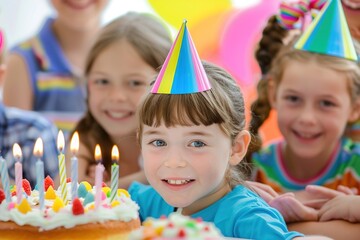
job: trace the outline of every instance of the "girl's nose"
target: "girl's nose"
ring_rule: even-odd
[[[185,167],[187,163],[186,164],[186,160],[182,158],[181,154],[177,153],[179,152],[175,152],[173,153],[168,155],[168,156],[164,163],[165,166],[171,168],[178,168]]]
[[[314,123],[315,121],[315,112],[313,108],[314,107],[309,106],[305,106],[302,110],[299,117],[300,122],[308,124],[310,123]]]
[[[123,90],[121,86],[115,86],[110,90],[109,94],[109,98],[113,101],[124,101],[127,97],[126,93]]]

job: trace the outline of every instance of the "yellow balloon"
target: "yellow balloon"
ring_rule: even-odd
[[[231,0],[183,0],[179,1],[165,0],[148,0],[149,3],[154,10],[168,23],[176,28],[180,28],[182,23],[184,19],[188,19],[188,25],[189,27],[201,20],[211,15],[228,10],[232,8],[232,4]]]

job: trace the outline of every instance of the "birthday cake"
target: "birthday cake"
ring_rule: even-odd
[[[17,204],[16,190],[15,186],[11,188],[11,198],[9,202],[5,196],[4,191],[0,188],[0,239],[66,239],[127,239],[128,235],[131,231],[140,227],[140,222],[138,214],[138,205],[130,199],[128,192],[120,188],[115,196],[110,202],[110,187],[102,186],[101,201],[97,206],[94,202],[95,189],[88,182],[81,182],[78,186],[78,197],[71,201],[71,189],[70,182],[67,183],[68,192],[66,200],[63,201],[58,191],[54,190],[54,184],[48,176],[45,180],[44,204],[41,209],[39,205],[39,191],[35,190],[31,190],[30,185],[27,180],[23,180],[23,187],[24,193],[21,201]]]
[[[212,240],[223,239],[223,236],[213,223],[206,222],[200,219],[193,219],[187,216],[182,215],[177,213],[171,213],[168,218],[162,216],[160,219],[148,218],[143,222],[143,226],[139,229],[133,231],[129,236],[129,240],[133,240],[166,239],[172,239],[203,240]]]

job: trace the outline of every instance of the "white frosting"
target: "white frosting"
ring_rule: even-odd
[[[101,223],[112,220],[128,222],[138,218],[138,214],[139,206],[129,198],[124,196],[117,196],[117,199],[120,204],[111,208],[108,197],[104,200],[97,210],[93,209],[90,209],[83,214],[79,215],[74,215],[72,211],[72,205],[69,204],[62,208],[57,212],[54,212],[51,207],[41,211],[38,207],[33,206],[39,203],[37,191],[33,191],[33,194],[27,198],[28,202],[32,206],[32,210],[23,215],[17,208],[8,209],[8,203],[4,200],[0,205],[0,221],[12,221],[19,225],[30,225],[35,227],[39,227],[39,231],[46,230],[51,230],[60,227],[71,228],[77,225],[92,223]],[[45,206],[52,206],[53,201],[45,200]],[[16,198],[12,198],[12,201],[16,202]]]
[[[201,220],[194,220],[187,216],[184,216],[178,213],[171,213],[168,218],[163,218],[159,219],[149,218],[144,222],[144,226],[140,229],[134,231],[129,235],[129,240],[138,240],[147,239],[151,236],[146,236],[147,232],[157,233],[159,238],[184,239],[222,239],[222,236],[220,232],[213,223],[205,222]],[[179,238],[179,232],[183,230],[183,238]],[[150,228],[155,231],[148,231],[144,229]]]

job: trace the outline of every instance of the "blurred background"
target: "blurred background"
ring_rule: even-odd
[[[248,114],[251,102],[256,96],[255,86],[260,76],[259,68],[254,57],[254,53],[267,19],[278,11],[280,0],[126,0],[110,0],[102,18],[102,24],[105,24],[118,16],[130,11],[145,12],[154,14],[161,18],[169,27],[174,37],[181,25],[184,18],[188,20],[188,27],[201,58],[215,63],[223,67],[233,75],[244,92]],[[24,40],[38,32],[47,16],[55,14],[48,0],[0,0],[0,28],[5,32],[7,49]],[[265,141],[275,138],[279,135],[274,120],[270,120],[262,127],[266,133],[264,137]]]

